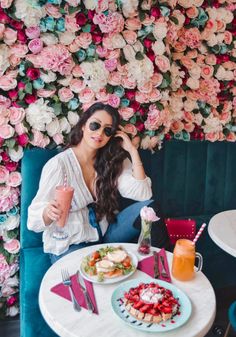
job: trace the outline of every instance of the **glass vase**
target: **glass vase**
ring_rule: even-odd
[[[150,253],[151,243],[151,232],[152,222],[148,222],[142,219],[141,224],[141,232],[138,241],[138,253],[143,254],[141,255],[146,255]]]

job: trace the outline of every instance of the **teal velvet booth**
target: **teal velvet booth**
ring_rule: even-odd
[[[152,178],[154,198],[159,201],[159,206],[165,217],[184,218],[192,218],[196,220],[198,228],[204,222],[208,223],[211,217],[218,212],[230,209],[236,209],[236,182],[235,178],[236,166],[236,144],[223,142],[212,143],[197,141],[184,142],[180,141],[169,141],[164,143],[162,149],[153,154],[149,151],[141,151],[146,173]],[[47,254],[43,254],[42,241],[42,235],[28,230],[26,226],[27,220],[27,209],[37,190],[42,167],[47,160],[56,154],[56,150],[33,149],[26,150],[22,162],[22,179],[23,177],[21,196],[21,234],[20,275],[20,304],[21,326],[21,337],[52,337],[57,335],[47,326],[41,315],[38,304],[38,294],[41,281],[50,264]],[[212,283],[213,287],[218,288],[236,284],[236,269],[236,259],[217,247],[209,237],[206,229],[197,243],[197,250],[203,255],[204,261],[203,271]]]

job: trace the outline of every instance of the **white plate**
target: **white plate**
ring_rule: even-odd
[[[187,295],[181,290],[172,284],[161,280],[157,280],[150,277],[144,277],[136,279],[132,280],[129,280],[119,285],[114,291],[111,299],[111,303],[113,310],[118,317],[124,322],[130,326],[139,330],[147,332],[164,332],[172,330],[177,328],[185,324],[191,315],[192,307],[191,303]],[[159,285],[171,290],[175,298],[178,298],[180,305],[180,314],[175,316],[171,319],[164,322],[160,322],[159,324],[142,322],[129,314],[121,300],[124,296],[124,293],[128,291],[131,287],[135,287],[142,283],[148,283],[152,282],[160,284]]]
[[[127,279],[129,277],[136,271],[138,263],[138,259],[136,255],[133,253],[129,251],[125,250],[127,254],[131,257],[133,267],[135,269],[128,274],[112,278],[106,278],[102,281],[98,281],[98,277],[97,275],[91,276],[85,272],[81,262],[79,269],[80,272],[85,279],[94,283],[101,284],[110,284],[122,281],[125,279]],[[86,256],[89,256],[93,253],[90,254]]]

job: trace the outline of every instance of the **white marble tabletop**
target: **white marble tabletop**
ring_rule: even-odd
[[[42,314],[44,318],[51,328],[61,337],[89,337],[93,336],[106,337],[115,337],[119,336],[132,337],[150,337],[150,333],[138,330],[127,325],[114,313],[111,307],[111,296],[114,290],[120,283],[108,284],[104,285],[98,284],[94,284],[94,290],[98,308],[99,315],[91,314],[83,308],[79,313],[74,311],[71,302],[51,292],[50,289],[55,285],[61,282],[61,268],[67,267],[71,276],[77,271],[83,257],[103,245],[97,245],[84,248],[76,251],[62,258],[49,268],[42,281],[39,294],[39,303]],[[215,317],[216,305],[215,293],[210,283],[206,277],[202,272],[198,272],[193,280],[186,282],[178,281],[172,277],[172,283],[183,291],[189,297],[192,304],[192,311],[190,319],[182,326],[178,328],[164,333],[166,337],[204,337],[212,326]],[[143,257],[137,253],[137,244],[120,244],[131,252],[136,254],[140,261]],[[128,280],[146,276],[143,272],[137,270]],[[167,252],[169,266],[171,266],[172,258],[172,253]],[[158,251],[157,247],[153,249]]]
[[[229,210],[217,214],[211,218],[211,219],[208,226],[208,231],[209,235],[214,242],[222,249],[231,255],[235,257],[236,257],[236,210]]]

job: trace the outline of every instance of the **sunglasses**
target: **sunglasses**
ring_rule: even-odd
[[[89,124],[89,128],[91,131],[95,131],[100,129],[101,128],[101,124],[99,122],[93,121],[95,122],[90,122]],[[114,133],[114,131],[112,127],[104,127],[103,130],[104,132],[107,137],[111,137]]]

